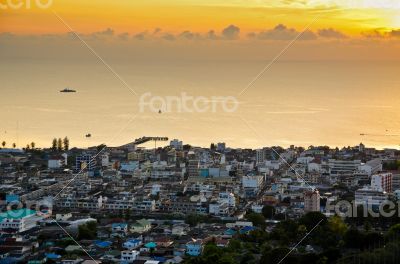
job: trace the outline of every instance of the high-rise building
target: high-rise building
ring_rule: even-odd
[[[94,157],[93,159],[93,156],[89,154],[84,154],[76,157],[75,170],[76,172],[85,171],[94,171],[96,165],[96,161]]]
[[[199,175],[199,160],[196,156],[194,152],[189,152],[188,155],[188,176],[191,177],[198,177]]]
[[[393,177],[392,173],[381,173],[379,174],[373,175],[371,178],[371,188],[378,191],[381,191],[389,193],[392,192],[393,178]]]
[[[320,195],[318,190],[314,189],[314,190],[305,191],[304,194],[304,211],[307,212],[319,212],[320,210]]]
[[[179,139],[175,139],[170,142],[170,146],[177,150],[182,150],[183,146],[183,142],[178,140]]]
[[[266,154],[265,149],[257,149],[256,152],[256,164],[258,164],[263,163],[266,159]]]
[[[218,143],[217,146],[217,151],[220,152],[225,152],[226,147],[226,143]]]

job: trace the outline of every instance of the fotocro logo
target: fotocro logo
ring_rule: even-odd
[[[213,96],[209,97],[201,96],[192,96],[182,92],[180,96],[167,96],[163,97],[159,96],[154,96],[150,93],[144,93],[140,98],[139,104],[140,112],[145,112],[145,111],[169,113],[173,112],[182,113],[194,113],[219,112],[219,111],[232,113],[236,111],[239,105],[238,101],[235,97],[231,96]]]
[[[42,9],[46,9],[50,7],[53,3],[53,0],[8,0],[0,2],[0,9],[6,10],[7,9],[11,9],[15,10],[20,9],[30,9],[34,7]]]

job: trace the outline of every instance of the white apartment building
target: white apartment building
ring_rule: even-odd
[[[382,173],[374,175],[371,178],[371,187],[372,189],[380,191],[389,193],[392,192],[393,178],[392,173]]]
[[[210,204],[209,205],[209,213],[210,215],[221,216],[228,216],[229,214],[229,207],[227,203],[212,203]]]
[[[38,222],[44,218],[43,216],[39,216],[36,211],[31,210],[23,208],[25,209],[10,210],[6,212],[0,214],[0,231],[7,230],[14,230],[17,232],[23,232],[31,229],[37,226]]]
[[[266,161],[266,157],[265,150],[264,149],[257,149],[256,152],[256,164],[264,163],[265,159]]]
[[[388,196],[385,192],[374,189],[370,187],[367,186],[361,189],[360,189],[355,192],[355,204],[356,206],[361,205],[378,206],[382,203],[387,200]]]
[[[125,264],[132,263],[138,258],[139,254],[139,252],[135,250],[127,250],[125,251],[121,251],[121,264]]]
[[[360,171],[366,173],[370,176],[379,172],[382,171],[382,160],[378,158],[366,162],[365,164],[361,164],[358,169]]]
[[[247,188],[259,190],[262,186],[264,182],[264,176],[243,176],[242,179],[242,186],[243,188]]]
[[[221,192],[223,193],[219,193],[219,201],[225,203],[227,203],[229,207],[235,207],[236,205],[236,199],[234,194],[233,193],[225,192]]]
[[[329,163],[328,164],[329,168],[329,172],[331,175],[346,174],[351,174],[357,171],[361,164],[361,160],[343,160],[329,159]]]

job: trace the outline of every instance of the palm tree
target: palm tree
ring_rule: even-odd
[[[4,140],[2,143],[2,144],[3,149],[6,145],[6,142]]]

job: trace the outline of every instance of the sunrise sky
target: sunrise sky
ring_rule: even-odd
[[[97,1],[54,0],[45,8],[39,8],[36,0],[22,1],[21,8],[10,8],[10,0],[0,0],[0,62],[2,102],[0,106],[1,130],[0,139],[18,143],[20,147],[34,140],[40,146],[49,146],[53,137],[70,136],[72,145],[83,146],[105,143],[112,145],[122,144],[142,136],[164,136],[181,139],[189,143],[207,146],[210,142],[225,141],[231,146],[254,147],[269,145],[300,145],[323,144],[338,146],[357,144],[361,142],[378,147],[398,147],[400,140],[400,76],[400,2],[395,0],[309,0],[131,0]],[[201,96],[236,96],[240,104],[238,112],[233,114],[221,113],[203,114],[195,113],[154,115],[150,113],[141,113],[133,123],[114,140],[112,135],[138,111],[139,96],[146,92],[165,96],[186,93]],[[240,93],[272,59],[304,30],[304,34],[244,93]],[[72,28],[121,77],[121,81],[79,40],[70,33]],[[261,139],[240,121],[244,117],[262,135]],[[77,94],[63,95],[58,92],[66,86],[78,90]],[[87,143],[84,134],[93,133],[93,140]],[[370,137],[360,137],[361,132],[375,135]],[[38,1],[44,5],[47,0]],[[133,94],[127,86],[138,94]]]
[[[0,31],[22,34],[37,34],[60,33],[66,31],[55,19],[52,13],[53,10],[71,21],[71,25],[78,27],[79,31],[87,33],[94,32],[107,28],[112,28],[119,32],[137,33],[158,28],[175,33],[187,30],[197,32],[206,32],[210,30],[219,30],[230,24],[240,25],[244,33],[259,31],[284,22],[292,27],[301,29],[318,14],[324,14],[311,28],[333,28],[352,35],[358,35],[370,31],[389,32],[400,27],[400,20],[399,16],[400,4],[397,0],[383,0],[379,1],[365,0],[267,0],[175,0],[168,1],[160,0],[135,1],[127,0],[110,1],[104,0],[92,1],[58,0],[49,1],[49,8],[40,9],[34,0],[30,0],[32,8],[22,8],[15,10],[9,8],[2,10]],[[42,0],[38,3],[46,4],[48,0]],[[5,6],[8,0],[1,0]]]

